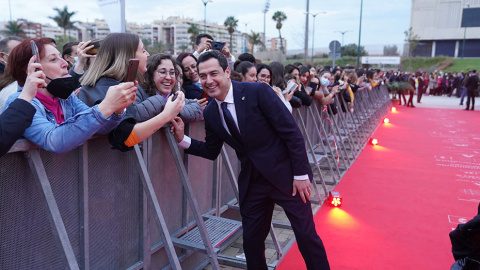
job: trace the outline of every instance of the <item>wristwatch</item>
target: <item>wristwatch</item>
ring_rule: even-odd
[[[125,107],[122,111],[118,111],[114,112],[114,115],[118,117],[119,118],[120,118],[126,113],[126,109]]]

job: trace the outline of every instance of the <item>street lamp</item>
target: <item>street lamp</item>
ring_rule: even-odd
[[[359,31],[359,37],[357,55],[357,64],[356,68],[358,69],[360,64],[360,55],[361,49],[360,51],[361,35],[362,20],[363,6],[363,0],[361,0],[360,18]]]
[[[304,62],[308,61],[307,60],[308,55],[308,31],[309,17],[308,15],[310,14],[309,9],[309,0],[307,0],[306,3],[306,10],[305,15],[306,13],[305,33],[305,37],[304,50]]]
[[[343,48],[344,44],[344,34],[348,32],[353,32],[349,30],[345,30],[347,31],[335,31],[333,32],[338,32],[338,33],[342,34],[342,41],[341,45]]]
[[[246,24],[245,22],[245,27],[244,40],[243,53],[244,53],[248,52],[246,51],[247,35],[247,26],[249,23],[248,21]]]
[[[266,38],[266,13],[268,12],[270,5],[270,0],[267,0],[265,6],[264,11],[263,9],[264,17],[264,23],[263,36],[263,40],[264,48],[265,50]],[[244,48],[244,52],[246,52],[245,50]]]
[[[315,30],[315,19],[318,14],[324,14],[327,12],[320,12],[313,14],[314,13],[310,13],[308,14],[312,15],[313,19],[313,26],[312,43],[312,51],[311,60],[313,66],[314,56],[314,46]]]
[[[212,2],[211,0],[202,0],[202,1],[204,5],[204,33],[206,33],[206,9],[207,3]]]

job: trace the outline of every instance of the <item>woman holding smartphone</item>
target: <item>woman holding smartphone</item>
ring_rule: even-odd
[[[137,35],[129,33],[110,33],[103,41],[96,56],[94,64],[89,68],[81,79],[82,88],[79,94],[79,98],[89,106],[93,106],[105,97],[106,90],[110,87],[121,83],[126,78],[130,59],[139,59],[138,69],[133,71],[136,73],[135,85],[143,81],[143,74],[147,69],[146,65],[149,54],[145,49],[142,42]],[[184,99],[184,95],[181,91],[177,93],[177,98],[173,101],[173,95],[166,99],[160,96],[155,96],[149,97],[139,85],[136,97],[140,102],[130,105],[127,109],[127,117],[110,135],[110,140],[114,148],[123,151],[129,150],[136,144],[141,142],[149,137],[179,113],[185,104]]]
[[[293,97],[294,93],[298,87],[293,88],[292,91],[286,90],[288,84],[284,78],[284,67],[282,63],[278,62],[272,62],[268,65],[271,71],[271,84],[273,89],[277,94],[289,110],[291,113],[293,108],[297,108],[301,106],[301,101],[298,99]]]
[[[37,91],[31,103],[36,110],[32,122],[23,135],[27,139],[44,149],[56,153],[65,153],[81,145],[94,134],[107,134],[120,123],[124,109],[132,103],[135,98],[136,88],[134,83],[124,83],[107,88],[104,98],[96,105],[90,108],[77,98],[73,93],[75,89],[72,78],[68,73],[68,64],[62,57],[59,51],[52,45],[50,40],[43,38],[39,39],[28,39],[23,41],[10,52],[8,69],[10,74],[26,92],[32,92],[34,87]],[[7,107],[19,97],[23,96],[21,92],[17,92],[7,99]],[[38,53],[38,58],[32,54],[32,49]]]
[[[147,61],[147,70],[144,74],[145,79],[141,86],[149,97],[156,96],[160,96],[166,99],[176,91],[181,91],[180,82],[175,79],[180,76],[180,68],[169,54],[157,54],[150,57]],[[207,99],[204,98],[199,100],[185,99],[185,105],[180,114],[180,116],[184,122],[194,122],[203,119],[203,109],[207,103]],[[134,102],[141,102],[139,99]]]

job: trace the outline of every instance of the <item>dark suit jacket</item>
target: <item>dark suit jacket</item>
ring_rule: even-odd
[[[185,152],[213,160],[219,155],[224,141],[236,151],[237,156],[241,162],[241,171],[238,179],[240,202],[241,203],[246,193],[253,167],[255,168],[273,185],[288,196],[292,195],[293,176],[309,174],[309,179],[313,179],[305,148],[304,139],[292,115],[283,103],[267,84],[259,83],[236,82],[232,81],[234,101],[240,131],[244,144],[239,143],[230,136],[222,123],[218,106],[216,102],[212,102],[205,108],[204,113],[206,136],[206,142],[197,141],[193,139],[190,147]]]
[[[7,153],[11,147],[17,139],[21,138],[26,129],[31,125],[33,117],[36,111],[35,107],[28,102],[22,99],[16,98],[9,106],[0,116],[0,157]]]

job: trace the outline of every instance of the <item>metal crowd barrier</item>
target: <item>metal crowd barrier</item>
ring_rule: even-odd
[[[6,156],[0,158],[0,269],[202,269],[208,265],[213,269],[220,269],[220,265],[228,265],[240,268],[247,268],[244,259],[223,254],[226,248],[240,237],[242,231],[237,201],[238,195],[236,180],[240,166],[233,150],[227,146],[222,149],[221,156],[214,162],[201,158],[184,154],[177,147],[169,128],[164,128],[132,151],[123,153],[111,150],[106,137],[94,137],[76,149],[64,154],[54,154],[37,148],[24,140],[18,141]],[[342,110],[342,105],[348,107],[340,96],[335,101],[339,111],[335,115],[316,102],[312,106],[295,109],[294,115],[304,136],[310,163],[314,172],[313,189],[315,193],[314,203],[321,205],[361,151],[391,105],[386,86],[369,91],[360,91],[355,94],[355,111]],[[289,229],[289,223],[273,220],[270,233],[277,257],[268,267],[273,269],[282,260],[284,252],[293,245],[293,240],[282,247],[275,232],[276,228]],[[204,138],[204,126],[201,122],[188,125],[187,131],[193,138]]]

